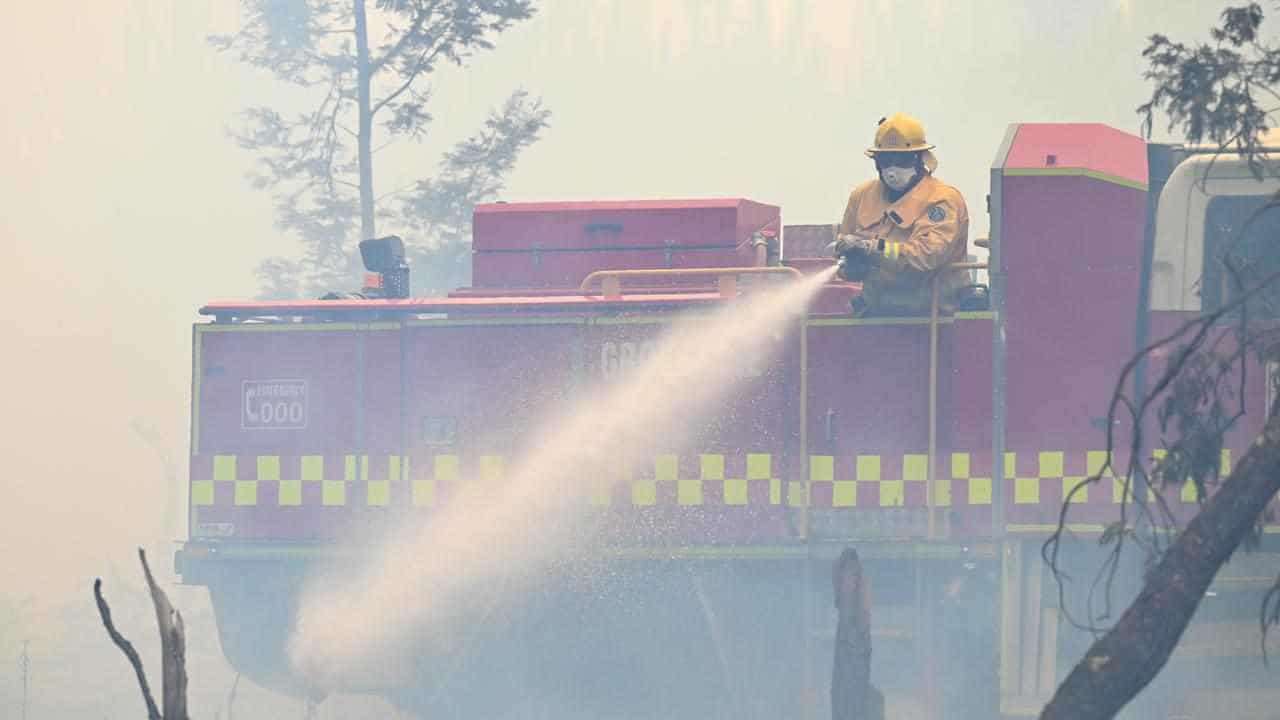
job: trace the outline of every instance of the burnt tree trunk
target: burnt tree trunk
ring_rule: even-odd
[[[884,720],[883,696],[870,683],[871,637],[870,628],[870,588],[855,550],[846,548],[833,568],[833,586],[838,619],[835,643],[831,692],[832,720]]]
[[[1280,414],[1273,410],[1262,432],[1239,463],[1151,571],[1140,593],[1112,630],[1097,640],[1060,686],[1040,717],[1044,720],[1086,720],[1111,718],[1155,677],[1170,656],[1219,568],[1228,560],[1280,489]]]

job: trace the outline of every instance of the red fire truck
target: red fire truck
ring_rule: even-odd
[[[339,689],[379,693],[431,717],[535,717],[556,703],[555,717],[822,717],[825,710],[835,621],[829,576],[832,561],[846,545],[858,547],[873,587],[873,681],[885,693],[890,717],[991,717],[1035,714],[1090,640],[1065,622],[1039,547],[1056,526],[1064,493],[1107,461],[1106,409],[1122,365],[1136,350],[1228,295],[1214,261],[1222,241],[1276,187],[1251,177],[1242,163],[1142,139],[1099,124],[1021,124],[1010,126],[990,171],[988,269],[973,267],[975,283],[990,283],[989,306],[925,317],[855,319],[849,310],[857,285],[831,281],[789,331],[771,365],[744,377],[694,447],[656,455],[624,481],[581,499],[614,530],[599,549],[619,587],[600,593],[568,574],[461,628],[468,639],[449,658],[424,661],[411,681]],[[285,653],[303,581],[318,561],[366,551],[349,538],[407,517],[430,523],[458,482],[490,483],[499,494],[511,450],[556,400],[635,366],[670,322],[693,309],[732,303],[758,279],[742,268],[789,268],[808,275],[830,265],[831,225],[783,225],[779,207],[738,199],[614,202],[495,203],[475,208],[472,285],[440,298],[211,302],[194,328],[189,536],[177,559],[184,582],[209,587],[225,656],[237,670],[268,688],[304,693]],[[1151,717],[1204,707],[1211,690],[1230,687],[1240,703],[1270,691],[1256,656],[1256,563],[1274,562],[1268,536],[1261,552],[1226,569],[1161,680],[1179,684]],[[1121,485],[1108,478],[1081,494],[1067,519],[1074,535],[1094,538],[1119,516]],[[1258,400],[1228,439],[1237,454],[1260,427],[1268,379],[1255,368],[1247,396]],[[1077,555],[1067,601],[1081,604],[1099,551]],[[1161,489],[1183,520],[1197,510],[1194,489]]]

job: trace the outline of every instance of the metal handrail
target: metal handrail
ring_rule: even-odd
[[[607,298],[621,297],[621,281],[626,278],[645,277],[658,278],[700,276],[718,276],[721,295],[729,296],[736,290],[736,277],[740,275],[757,274],[790,274],[798,278],[803,275],[798,269],[786,266],[770,267],[681,268],[601,270],[595,271],[584,278],[579,288],[584,294],[589,292],[592,284],[598,280],[601,284],[602,295]],[[726,282],[726,278],[731,278],[734,282]]]
[[[928,539],[936,539],[935,513],[936,503],[934,488],[936,476],[937,436],[937,386],[939,303],[939,280],[945,273],[941,271],[934,275],[930,282],[931,288],[931,303],[929,327],[930,340],[929,391],[929,414],[926,498],[928,521]],[[960,262],[948,265],[943,270],[965,270],[988,269],[988,262]]]

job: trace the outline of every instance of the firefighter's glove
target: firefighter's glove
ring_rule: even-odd
[[[840,276],[846,280],[858,282],[864,280],[869,272],[879,258],[876,240],[862,235],[841,235],[837,240],[835,248],[837,258],[842,259]]]

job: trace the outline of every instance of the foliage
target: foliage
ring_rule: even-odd
[[[378,196],[374,190],[377,155],[397,143],[422,141],[432,120],[428,80],[441,65],[464,65],[475,53],[493,48],[496,36],[534,13],[533,0],[242,0],[242,25],[237,34],[211,37],[213,45],[253,67],[268,71],[296,94],[311,98],[310,111],[292,114],[275,107],[255,106],[244,111],[243,124],[231,133],[240,146],[260,156],[251,184],[274,195],[280,228],[299,237],[304,249],[299,259],[269,258],[256,269],[264,297],[293,297],[349,287],[359,270],[356,240],[377,236],[380,222],[403,234],[417,264],[414,279],[426,276],[431,292],[442,292],[465,282],[471,206],[495,198],[522,150],[535,142],[550,113],[520,89],[488,117],[483,129],[445,154],[438,177]]]

